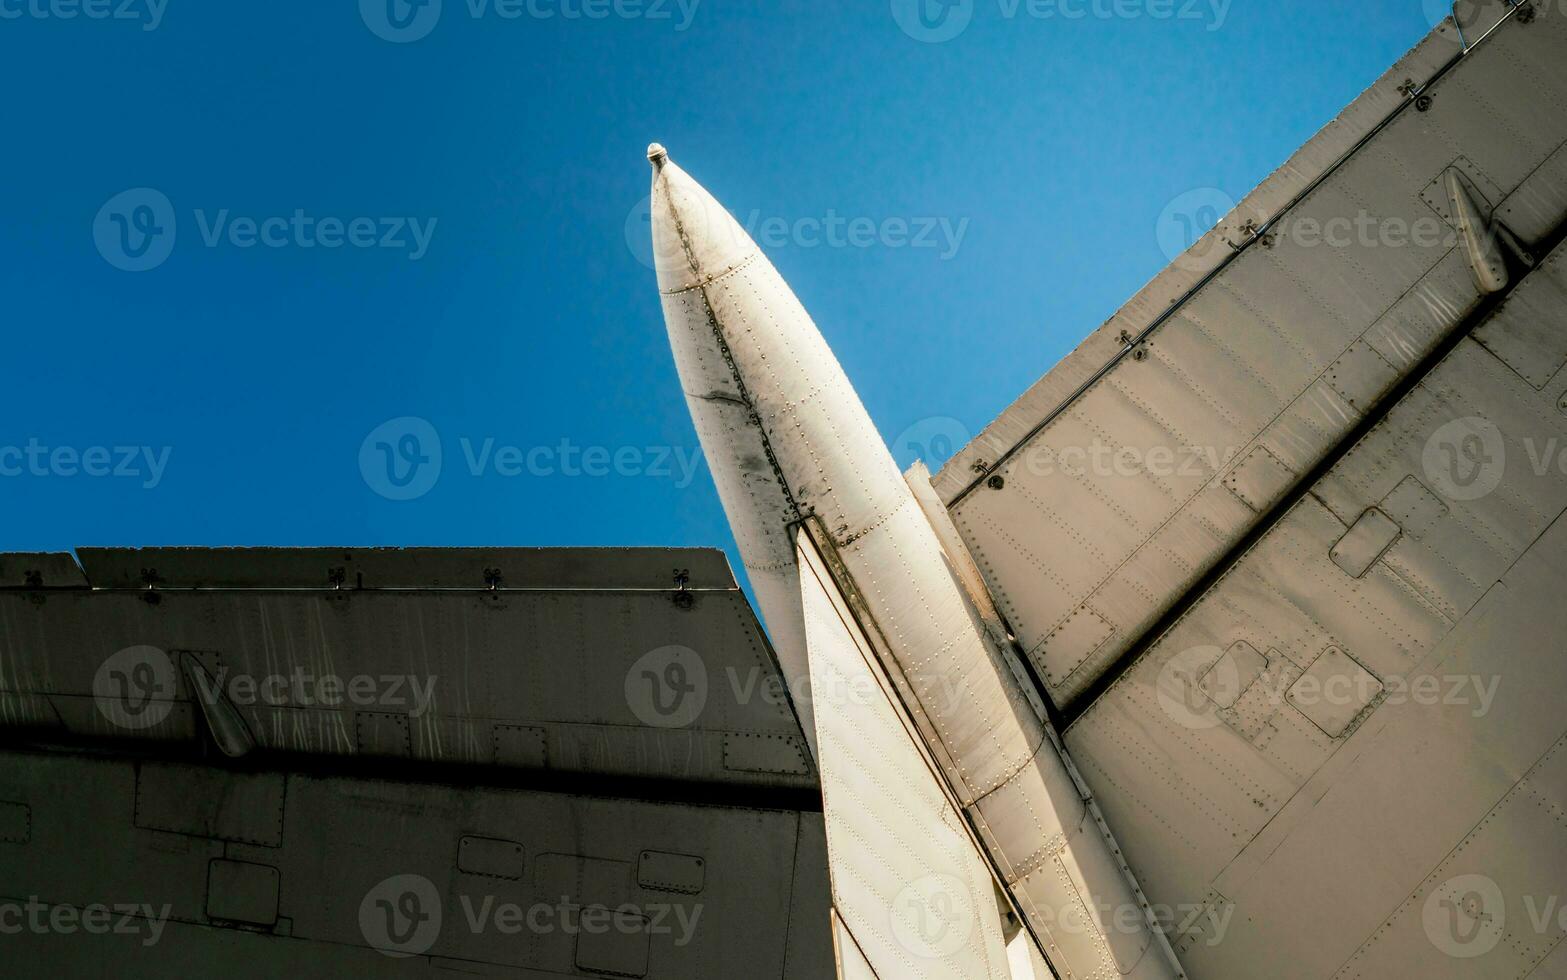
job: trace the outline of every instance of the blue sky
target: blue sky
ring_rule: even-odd
[[[1434,0],[1295,3],[1138,0],[931,0],[922,21],[910,1],[455,0],[415,9],[402,0],[290,0],[250,5],[164,0],[0,0],[0,79],[7,92],[7,152],[0,156],[0,293],[7,299],[6,399],[0,423],[0,550],[67,550],[80,545],[701,545],[733,547],[680,395],[646,251],[647,142],[655,140],[752,228],[819,324],[903,465],[917,442],[939,454],[984,425],[1167,263],[1173,203],[1242,197],[1427,32]]]

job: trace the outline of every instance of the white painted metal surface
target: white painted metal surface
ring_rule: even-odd
[[[1567,934],[1543,906],[1567,890],[1567,718],[1560,709],[1567,686],[1567,522],[1567,472],[1536,468],[1546,447],[1567,444],[1566,377],[1540,392],[1473,341],[1466,340],[1068,730],[1067,741],[1154,901],[1229,917],[1225,933],[1177,936],[1179,953],[1194,975],[1206,977],[1526,977]],[[1357,577],[1333,560],[1331,549],[1374,507],[1398,522],[1399,536]],[[1263,652],[1267,668],[1256,674],[1235,668],[1236,646]],[[1567,330],[1567,305],[1553,311],[1555,329]]]
[[[733,529],[792,687],[798,691],[809,668],[808,644],[797,645],[802,614],[794,555],[783,550],[795,524],[807,517],[826,530],[840,582],[880,639],[878,652],[946,783],[1047,957],[1064,977],[1171,977],[1177,969],[1143,916],[1129,878],[1088,810],[1037,710],[944,558],[942,544],[816,326],[766,258],[719,205],[656,145],[648,152],[654,167],[652,226],[666,321],[686,397]]]
[[[919,980],[1011,980],[991,877],[960,815],[950,803],[912,725],[906,722],[895,690],[808,537],[801,537],[798,554],[815,713],[834,912],[843,978],[865,976]]]
[[[935,482],[1004,613],[1058,704],[1070,706],[1359,422],[1480,300],[1479,273],[1488,292],[1496,290],[1497,241],[1479,236],[1476,274],[1446,187],[1459,182],[1478,205],[1527,244],[1549,233],[1567,207],[1567,78],[1560,70],[1567,44],[1567,17],[1513,15],[1444,75],[1442,68],[1457,54],[1451,21],[1438,30],[947,464]],[[1127,357],[1120,336],[1141,337],[1155,322],[1160,325]],[[1119,356],[1113,368],[1074,400],[1074,390]],[[991,490],[975,470],[1004,477],[1004,490]],[[1488,28],[1506,8],[1494,5],[1479,26]],[[1414,236],[1422,220],[1443,234]],[[1303,192],[1304,197],[1270,225],[1272,217]],[[1172,300],[1196,291],[1170,315]]]

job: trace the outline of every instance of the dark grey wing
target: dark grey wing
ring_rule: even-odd
[[[23,975],[427,975],[442,972],[528,977],[829,977],[834,969],[818,776],[770,647],[721,553],[704,549],[82,550],[80,567],[67,555],[0,555],[0,921],[5,964]]]

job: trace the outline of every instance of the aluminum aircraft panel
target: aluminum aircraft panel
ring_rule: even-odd
[[[1542,4],[1466,5],[1463,29],[1449,20],[960,453],[932,481],[1043,690],[1063,712],[1066,745],[1190,975],[1203,978],[1552,977],[1562,974],[1567,884],[1567,654],[1567,519],[1567,106],[1567,17]],[[1335,221],[1370,230],[1334,244],[1320,236]],[[1386,236],[1438,221],[1438,240]]]
[[[991,874],[957,809],[942,791],[933,761],[922,751],[912,722],[810,538],[802,530],[797,545],[805,629],[814,699],[840,971],[842,979],[891,978],[914,980],[1009,980],[1010,974]]]
[[[1560,705],[1567,686],[1567,518],[1567,476],[1558,455],[1567,441],[1567,379],[1551,341],[1567,332],[1560,250],[1518,288],[1533,300],[1506,304],[1476,333],[1512,335],[1522,363],[1556,363],[1555,380],[1540,389],[1472,337],[1465,339],[1328,472],[1066,732],[1067,743],[1154,902],[1218,910],[1225,935],[1188,933],[1176,949],[1194,977],[1529,977],[1567,935],[1552,897],[1567,894],[1567,723]]]
[[[815,772],[771,649],[720,553],[690,549],[84,550],[81,568],[70,555],[0,555],[0,867],[6,968],[20,975],[115,976],[424,976],[451,973],[525,977],[826,977],[834,972],[824,832]],[[122,929],[15,929],[15,914],[83,924],[105,908]]]
[[[233,696],[236,680],[286,678],[273,697],[241,685],[232,703],[254,747],[279,751],[502,766],[610,776],[688,779],[813,791],[814,767],[769,646],[720,552],[704,551],[405,550],[153,549],[109,552],[83,548],[83,586],[37,592],[0,590],[0,718],[79,736],[189,740],[204,723],[202,695],[211,686]],[[157,710],[119,718],[101,710],[105,665],[114,656],[149,674]],[[379,704],[359,706],[343,692],[334,706],[321,703],[313,678],[372,678]],[[44,567],[37,556],[5,556],[5,566]],[[679,678],[688,698],[665,680]]]
[[[1452,20],[1439,29],[946,465],[935,485],[1051,697],[1065,708],[1093,690],[1150,629],[1355,429],[1390,391],[1468,319],[1485,295],[1470,268],[1443,183],[1454,172],[1482,210],[1528,245],[1547,240],[1567,212],[1567,78],[1560,70],[1567,47],[1567,17],[1511,13],[1482,41],[1481,33],[1511,7],[1492,3],[1489,18],[1469,25],[1470,50],[1461,57]]]

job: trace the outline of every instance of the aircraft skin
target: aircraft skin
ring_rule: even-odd
[[[80,549],[74,554],[0,554],[0,963],[19,976],[452,976],[981,980],[1492,978],[1567,980],[1567,720],[1560,709],[1567,679],[1567,254],[1567,17],[1537,0],[1475,0],[1443,24],[944,465],[900,474],[843,371],[795,295],[726,211],[654,145],[651,211],[658,283],[681,383],[772,640],[771,645],[721,553],[696,549]],[[498,928],[508,910],[615,913],[620,929]],[[1130,451],[1147,465],[1093,472],[1067,461],[1090,447]],[[377,680],[369,700],[324,699],[304,678]],[[129,927],[98,935],[48,926],[121,908]],[[1372,219],[1382,234],[1328,244],[1327,229]]]
[[[903,680],[922,739],[1039,946],[1065,976],[1116,975],[1144,980],[1181,976],[1161,937],[1146,922],[1107,928],[1089,910],[1141,909],[1140,897],[1093,819],[1041,711],[1032,702],[949,565],[939,537],[894,462],[850,383],[808,314],[759,249],[718,203],[655,144],[648,151],[653,168],[652,233],[667,328],[690,411],[802,718],[808,737],[813,735],[792,528],[808,518],[824,529],[876,632],[885,638],[892,661],[884,669]]]

